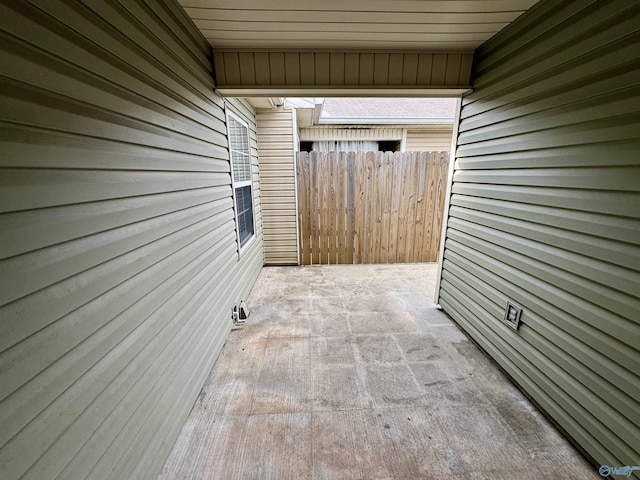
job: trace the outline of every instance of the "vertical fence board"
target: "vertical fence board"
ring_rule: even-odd
[[[422,246],[424,242],[426,207],[426,201],[428,157],[425,152],[421,152],[418,157],[417,172],[417,178],[418,184],[416,204],[415,229],[415,234],[413,244],[413,250],[410,262],[420,262],[422,254]]]
[[[416,228],[417,188],[418,190],[418,170],[419,152],[410,152],[410,187],[408,202],[409,201],[406,224],[407,232],[405,237],[406,245],[405,255],[403,263],[411,262],[415,250]]]
[[[354,244],[354,263],[359,264],[366,263],[363,256],[364,250],[364,236],[363,234],[365,226],[365,191],[366,167],[364,157],[358,156],[356,159],[355,173],[356,177],[356,191],[355,227]]]
[[[383,263],[382,256],[381,238],[382,234],[382,219],[384,207],[384,183],[383,170],[382,172],[384,152],[377,152],[374,156],[373,174],[372,178],[373,202],[370,202],[372,206],[372,234],[370,250],[370,263]]]
[[[373,177],[375,173],[375,165],[374,152],[365,152],[364,176],[363,204],[365,212],[364,216],[364,220],[361,232],[361,237],[363,241],[361,245],[362,249],[362,256],[364,263],[371,263],[372,227],[372,222],[373,204],[375,200],[375,183]]]
[[[329,230],[329,201],[330,195],[329,188],[330,182],[329,157],[324,161],[319,163],[319,194],[320,218],[319,227],[320,257],[319,264],[328,264],[328,250],[329,238],[328,234]]]
[[[410,170],[409,157],[405,154],[402,158],[401,169],[402,167],[402,180],[399,209],[398,234],[396,260],[399,264],[404,262],[406,248],[406,234],[407,230],[406,225],[409,201],[410,183]]]
[[[436,260],[439,245],[448,158],[448,152],[413,152],[409,153],[377,152],[358,153],[334,152],[329,153],[313,152],[303,153],[298,156],[298,178],[301,263],[305,265],[316,264],[419,262]]]
[[[399,219],[400,199],[402,192],[402,160],[403,154],[399,152],[395,152],[393,155],[393,171],[392,178],[391,201],[391,222],[389,234],[389,246],[388,263],[397,263],[397,249],[398,241]]]
[[[419,196],[418,191],[420,188],[420,152],[411,152],[411,187],[409,209],[407,216],[407,250],[405,254],[404,263],[409,263],[413,262],[416,249],[416,242],[418,238],[418,229],[421,225],[417,222],[419,203]]]
[[[319,164],[316,152],[312,152],[310,155],[310,163],[309,167],[310,175],[310,197],[309,201],[310,205],[310,229],[311,233],[310,237],[311,253],[311,264],[316,264],[320,263],[319,225],[318,192],[318,172]]]
[[[343,151],[337,155],[336,162],[337,176],[336,176],[337,218],[337,225],[336,229],[337,233],[337,264],[343,264],[347,263],[345,250],[346,246],[345,241],[347,233],[346,232],[347,199],[346,184],[347,176],[346,155]]]
[[[421,260],[424,261],[429,258],[430,252],[430,248],[433,232],[433,221],[436,205],[438,166],[436,152],[432,152],[428,154],[427,183],[427,202],[425,226],[424,238],[421,247]]]
[[[393,173],[392,169],[393,161],[393,152],[387,152],[383,154],[382,163],[382,168],[379,177],[379,196],[382,197],[382,219],[380,237],[380,263],[389,263],[389,234],[392,196]]]
[[[346,243],[346,263],[351,264],[355,263],[354,253],[355,247],[354,241],[355,237],[356,197],[356,155],[354,151],[347,154],[347,187],[347,218]]]
[[[436,191],[436,208],[434,209],[432,233],[430,247],[429,258],[437,259],[437,256],[439,248],[440,236],[443,218],[443,208],[445,199],[447,176],[447,172],[449,157],[446,152],[441,152],[437,155],[438,159],[436,163],[438,172]]]
[[[298,156],[297,171],[299,186],[299,192],[304,192],[299,195],[299,231],[300,239],[299,243],[300,251],[300,257],[302,265],[307,265],[311,264],[311,260],[310,251],[311,253],[310,240],[311,235],[310,228],[310,188],[309,153],[303,152]]]
[[[327,233],[328,237],[328,264],[337,264],[337,233],[336,222],[337,214],[336,210],[337,200],[336,196],[337,194],[337,168],[336,152],[329,153],[328,162],[329,177],[328,186],[329,195],[327,213],[328,211],[328,229]]]

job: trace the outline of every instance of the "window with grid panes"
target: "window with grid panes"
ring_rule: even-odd
[[[236,212],[236,218],[239,242],[241,249],[254,235],[254,223],[252,193],[251,176],[251,160],[249,142],[249,130],[246,124],[230,113],[228,116],[228,130],[234,192]]]

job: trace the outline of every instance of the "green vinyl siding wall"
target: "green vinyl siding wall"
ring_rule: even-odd
[[[210,48],[176,3],[170,1],[56,2],[36,0],[28,2],[3,2],[0,8],[0,283],[0,476],[4,479],[155,479],[229,332],[232,305],[247,296],[263,262],[254,111],[237,100],[228,105],[251,124],[257,240],[238,257],[223,100],[213,92]]]
[[[640,2],[616,1],[548,1],[540,3],[476,51],[472,92],[463,98],[445,248],[439,303],[597,463],[613,466],[640,465]],[[523,308],[522,325],[517,333],[501,321],[509,299]]]

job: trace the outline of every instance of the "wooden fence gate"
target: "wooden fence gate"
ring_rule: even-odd
[[[300,152],[298,156],[297,169],[300,233],[300,259],[302,265],[329,264],[404,263],[437,261],[441,229],[449,156],[449,152],[349,152]]]

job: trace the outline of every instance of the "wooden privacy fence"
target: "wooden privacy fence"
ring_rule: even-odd
[[[297,168],[300,233],[300,258],[303,265],[431,262],[436,261],[439,247],[449,156],[449,152],[329,152],[300,152],[298,156]]]

